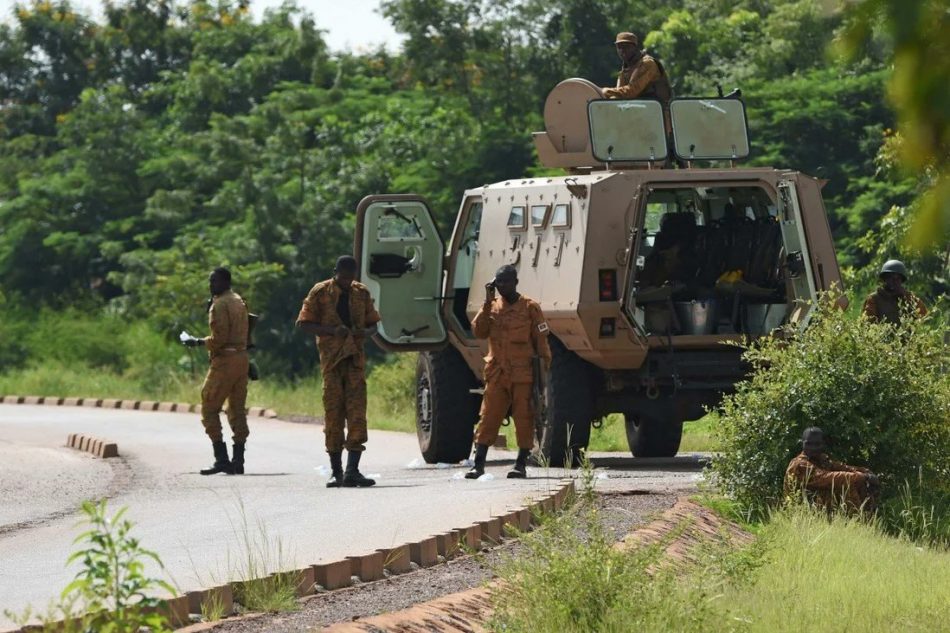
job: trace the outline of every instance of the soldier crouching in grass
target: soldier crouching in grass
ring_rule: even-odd
[[[865,468],[855,467],[831,460],[827,454],[823,431],[817,427],[809,427],[802,433],[802,453],[792,459],[786,471],[785,480],[785,494],[788,499],[806,499],[810,504],[830,512],[840,508],[850,513],[861,511],[872,515],[877,507],[880,485],[877,475]]]
[[[380,317],[375,309],[371,295],[365,286],[355,281],[358,267],[356,259],[350,256],[342,256],[337,259],[333,278],[316,284],[304,300],[295,325],[305,332],[317,337],[323,383],[325,445],[330,459],[332,475],[326,487],[366,487],[374,485],[375,481],[365,477],[359,472],[358,465],[367,440],[365,358],[363,346],[365,338],[375,334]],[[344,446],[347,450],[347,464],[345,473],[342,466],[342,453]]]
[[[212,441],[215,461],[211,467],[200,471],[203,476],[220,473],[243,474],[245,445],[249,432],[246,414],[249,360],[247,349],[249,323],[247,307],[243,299],[231,290],[231,272],[225,268],[216,268],[208,278],[212,300],[208,313],[211,335],[205,338],[183,338],[182,342],[188,347],[205,346],[210,356],[210,366],[201,391],[201,419],[206,433]],[[227,445],[223,440],[220,413],[225,401],[228,402],[227,415],[233,438],[233,458],[229,460]]]

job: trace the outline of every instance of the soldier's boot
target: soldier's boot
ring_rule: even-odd
[[[515,463],[511,471],[508,471],[507,478],[512,479],[526,478],[526,466],[527,460],[530,454],[530,449],[519,449],[518,455]]]
[[[228,457],[227,446],[224,441],[213,441],[213,447],[215,458],[214,464],[209,468],[200,470],[200,475],[211,475],[221,473],[226,473],[230,474],[232,467]]]
[[[362,451],[348,451],[347,456],[347,464],[346,469],[343,475],[343,487],[369,487],[375,485],[375,480],[367,478],[360,473],[358,469]]]
[[[342,464],[342,452],[331,452],[329,455],[332,477],[326,482],[326,487],[331,488],[341,487],[343,483],[344,475]]]
[[[232,470],[230,474],[243,475],[244,473],[244,464],[245,442],[233,442],[233,453],[231,461]]]
[[[465,478],[470,479],[477,479],[484,474],[484,470],[489,446],[481,444],[477,444],[475,449],[474,462],[473,467],[465,474]]]

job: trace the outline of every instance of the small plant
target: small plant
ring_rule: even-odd
[[[122,508],[113,517],[107,517],[106,501],[97,502],[87,501],[82,504],[88,529],[77,537],[74,542],[83,546],[69,557],[67,563],[80,562],[82,567],[75,579],[62,591],[59,602],[50,605],[45,615],[39,615],[43,631],[61,631],[67,633],[135,633],[144,628],[153,633],[171,631],[166,617],[158,611],[164,601],[154,596],[162,590],[174,595],[175,590],[168,582],[146,575],[145,563],[151,561],[162,567],[159,557],[153,552],[142,548],[137,538],[131,536],[132,523],[123,517],[127,508]],[[21,624],[26,624],[34,614],[28,609],[24,614],[16,616],[7,612],[7,616]]]
[[[226,615],[224,602],[221,594],[217,591],[212,591],[205,600],[201,603],[200,608],[202,620],[206,622],[212,622],[220,620]]]
[[[242,581],[236,585],[234,599],[247,610],[265,612],[282,612],[296,610],[298,606],[296,598],[299,579],[296,573],[269,573],[270,569],[283,567],[285,562],[283,544],[280,538],[272,539],[263,521],[258,521],[256,529],[252,529],[248,521],[244,505],[240,502],[239,507],[241,518],[240,526],[234,528],[244,550],[237,572]]]

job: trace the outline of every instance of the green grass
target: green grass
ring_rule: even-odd
[[[763,633],[809,633],[921,631],[945,630],[950,607],[950,550],[920,547],[906,539],[887,536],[878,525],[838,516],[831,518],[800,507],[775,512],[760,528],[754,544],[737,550],[724,543],[700,545],[696,563],[675,568],[657,566],[657,549],[622,554],[613,549],[589,509],[551,519],[535,532],[522,536],[526,555],[505,563],[496,571],[506,584],[492,596],[497,610],[490,627],[496,631],[599,631],[611,633],[637,630],[658,633],[688,631]],[[730,503],[718,503],[718,509],[728,516],[736,510]]]
[[[950,608],[950,552],[918,547],[907,541],[886,536],[874,526],[841,517],[829,521],[822,516],[799,509],[776,514],[762,532],[768,546],[765,561],[750,584],[726,586],[716,604],[724,619],[745,623],[743,630],[758,632],[807,630],[811,633],[921,631],[945,630]]]

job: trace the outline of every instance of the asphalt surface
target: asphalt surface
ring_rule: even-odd
[[[419,539],[485,519],[522,504],[526,498],[551,491],[567,471],[529,468],[529,480],[504,479],[513,452],[491,451],[488,470],[496,479],[476,482],[459,479],[465,468],[422,466],[415,435],[372,430],[360,470],[379,477],[376,487],[365,489],[325,489],[327,465],[321,426],[252,418],[245,476],[199,476],[197,470],[210,464],[213,456],[197,415],[67,407],[0,405],[0,614],[6,609],[21,612],[28,604],[42,610],[74,576],[77,567],[65,565],[78,532],[79,506],[84,499],[106,497],[113,512],[125,505],[143,546],[159,554],[166,568],[148,570],[186,591],[241,578],[253,565],[253,576],[337,559]],[[694,488],[701,474],[694,457],[656,461],[601,455],[596,473],[598,490],[676,491]],[[120,458],[104,460],[64,447],[68,433],[82,433],[118,443]],[[12,628],[12,622],[0,615],[0,631]]]

